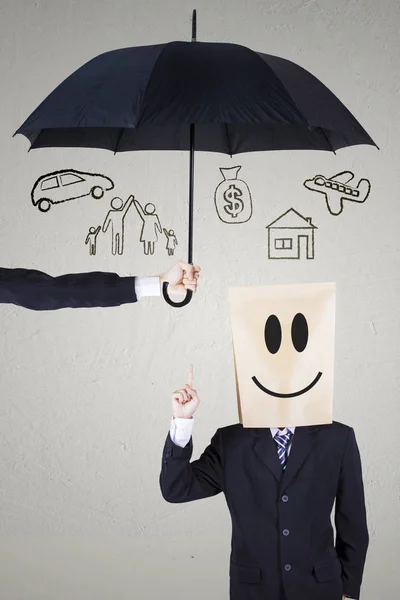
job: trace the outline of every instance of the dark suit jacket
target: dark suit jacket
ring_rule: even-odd
[[[70,274],[54,277],[38,271],[19,268],[15,269],[0,268],[0,303],[10,303],[34,310],[54,310],[68,307],[72,308],[89,307],[109,307],[137,301],[134,283],[134,277],[121,277],[113,273],[96,272],[76,274]]]
[[[230,566],[230,600],[280,600],[283,588],[288,600],[341,600],[343,593],[358,599],[368,544],[368,536],[360,457],[353,429],[336,421],[329,425],[296,428],[286,470],[282,472],[273,438],[269,429],[250,429],[238,424],[218,429],[209,445],[198,460],[190,462],[192,454],[192,439],[184,449],[174,444],[168,434],[163,453],[160,485],[164,499],[173,503],[187,502],[224,493],[232,521],[232,540]],[[331,513],[335,501],[336,542],[331,523]]]

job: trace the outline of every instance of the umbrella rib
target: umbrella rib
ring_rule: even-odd
[[[40,129],[38,133],[36,133],[32,139],[29,139],[31,145],[30,146],[28,150],[29,153],[32,149],[35,149],[35,145],[37,141],[43,130],[44,129]]]
[[[118,136],[114,151],[114,156],[117,153],[120,142],[124,132],[124,128],[121,128],[119,133]]]
[[[319,127],[319,129],[327,142],[332,152],[336,155],[336,152],[331,144],[329,139],[325,133],[323,129],[324,128]]]
[[[228,148],[228,152],[232,159],[232,148],[229,136],[228,125],[227,123],[224,123],[225,127],[225,131],[227,142]]]
[[[136,121],[135,126],[138,127],[140,126],[143,115],[143,108],[144,100],[146,99],[146,95],[153,77],[154,72],[162,54],[167,46],[173,43],[169,42],[164,44],[157,57],[154,63],[146,83],[142,96],[142,100],[140,104],[140,107]]]

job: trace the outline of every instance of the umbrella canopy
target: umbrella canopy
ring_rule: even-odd
[[[102,148],[118,152],[138,150],[190,150],[190,124],[196,124],[196,150],[233,154],[252,151],[299,149],[335,151],[343,147],[361,144],[375,144],[371,138],[354,117],[330,90],[306,70],[286,59],[255,52],[243,46],[225,43],[173,42],[164,44],[120,49],[102,54],[85,64],[71,75],[48,96],[16,132],[27,137],[32,148],[55,147],[73,147]]]
[[[291,61],[278,57],[260,53],[237,44],[196,42],[196,10],[193,17],[192,42],[177,42],[120,49],[101,54],[81,67],[65,80],[45,99],[16,132],[27,137],[32,149],[50,147],[71,147],[102,148],[117,152],[140,150],[190,150],[188,263],[192,263],[193,231],[194,150],[233,154],[254,151],[303,149],[333,151],[348,146],[375,143],[355,118],[330,90],[311,74]],[[190,301],[191,292],[181,304],[170,301],[164,288],[164,298],[173,306],[182,306]]]

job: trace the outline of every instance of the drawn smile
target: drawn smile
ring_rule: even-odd
[[[252,377],[253,382],[265,393],[274,397],[283,398],[291,398],[299,396],[307,392],[314,387],[322,376],[322,372],[318,372],[317,376],[315,378],[308,386],[303,389],[299,391],[286,394],[278,393],[268,389],[261,384],[255,376]]]

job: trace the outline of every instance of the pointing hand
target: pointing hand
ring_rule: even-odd
[[[174,418],[186,418],[188,419],[192,418],[194,413],[198,407],[200,402],[197,392],[193,388],[193,365],[191,365],[188,378],[188,383],[181,389],[173,393],[172,398],[172,413]]]

